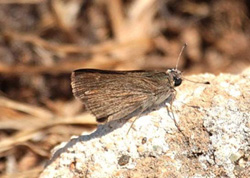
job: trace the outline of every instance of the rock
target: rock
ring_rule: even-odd
[[[166,107],[162,107],[138,118],[135,122],[130,132],[126,134],[131,125],[132,119],[128,122],[121,120],[111,122],[105,125],[100,125],[96,131],[88,135],[83,135],[73,138],[67,143],[63,144],[55,152],[40,177],[89,177],[93,178],[122,177],[161,177],[159,178],[171,177],[250,177],[250,118],[250,67],[242,73],[238,75],[226,74],[221,74],[217,76],[210,74],[204,74],[185,77],[196,81],[209,81],[210,85],[199,84],[186,81],[177,89],[177,97],[173,104],[173,113],[179,129],[177,129],[172,113],[169,113]]]

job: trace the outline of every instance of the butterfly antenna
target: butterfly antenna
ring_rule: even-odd
[[[205,84],[210,84],[210,82],[209,81],[205,82],[191,81],[193,80],[188,79],[183,77],[184,80],[194,83]]]
[[[175,70],[176,68],[176,71],[179,63],[179,61],[184,50],[187,46],[186,42],[182,47],[181,52],[180,51],[177,61]]]

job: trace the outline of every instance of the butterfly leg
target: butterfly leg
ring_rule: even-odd
[[[133,129],[132,125],[133,126],[136,120],[140,117],[141,117],[142,113],[146,110],[145,109],[141,109],[141,111],[139,113],[135,118],[131,124],[130,128],[128,129],[127,134],[128,136],[128,134],[131,129],[132,127]]]
[[[140,116],[136,116],[136,117],[131,124],[129,129],[128,130],[126,135],[128,135],[128,134],[132,127],[135,122]]]
[[[173,101],[175,100],[176,96],[176,90],[174,89],[172,89],[171,93],[173,94],[170,95],[171,99],[169,103],[170,107],[166,106],[170,117],[172,117],[175,124],[175,125],[180,132],[181,130],[178,125],[174,115],[173,108]],[[169,114],[172,113],[172,116]]]
[[[186,142],[189,146],[189,140],[182,131],[179,126],[175,118],[175,116],[173,110],[173,101],[175,100],[176,96],[177,93],[175,89],[174,89],[171,91],[172,93],[170,97],[171,97],[170,103],[169,101],[170,107],[166,106],[170,117],[171,117],[170,113],[172,113],[172,118],[176,127],[181,134],[182,134],[185,139]]]

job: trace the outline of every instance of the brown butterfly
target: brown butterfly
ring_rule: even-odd
[[[126,71],[115,71],[92,69],[79,69],[72,72],[71,78],[72,82],[71,83],[74,96],[82,101],[95,117],[98,122],[103,122],[125,118],[134,116],[132,114],[142,113],[147,110],[163,103],[167,100],[170,100],[171,107],[176,95],[175,87],[181,85],[182,81],[181,72],[177,68],[180,57],[186,45],[186,43],[182,48],[177,61],[176,67],[163,72],[159,71],[148,71],[144,70]],[[202,82],[194,82],[198,84]],[[204,83],[209,85],[209,82]]]
[[[159,105],[170,98],[172,103],[175,97],[176,93],[174,88],[182,84],[181,72],[175,68],[176,69],[170,69],[165,72],[155,71],[145,71],[141,70],[129,71],[113,71],[93,69],[79,69],[72,72],[71,81],[74,96],[82,101],[95,117],[98,122],[104,122],[124,118],[138,112],[142,113],[148,109]]]

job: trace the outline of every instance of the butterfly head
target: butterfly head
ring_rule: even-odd
[[[167,72],[165,73],[169,74],[170,78],[171,77],[173,84],[174,87],[176,87],[180,85],[181,85],[182,82],[181,71],[177,70],[179,69],[174,68],[172,69],[167,70]]]

